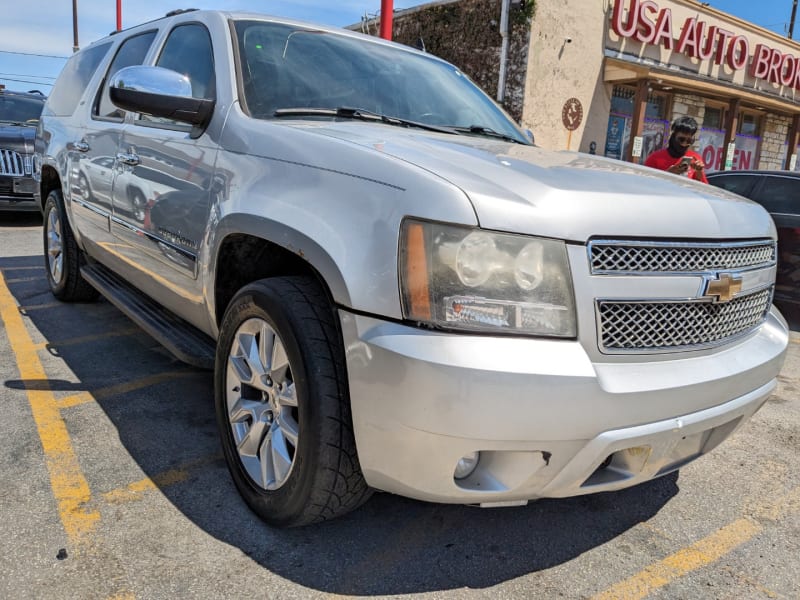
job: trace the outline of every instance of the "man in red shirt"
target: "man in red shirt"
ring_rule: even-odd
[[[686,116],[677,119],[673,122],[667,148],[656,151],[649,155],[645,162],[646,166],[686,176],[697,181],[708,183],[704,170],[705,166],[700,155],[689,148],[694,143],[698,125],[694,118]]]

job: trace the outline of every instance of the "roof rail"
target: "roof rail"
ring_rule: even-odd
[[[177,15],[188,12],[196,11],[199,9],[193,8],[189,8],[185,9],[178,9],[170,11],[164,16],[169,17]]]

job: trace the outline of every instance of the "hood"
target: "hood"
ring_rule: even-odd
[[[305,124],[299,126],[314,130],[319,134],[361,145],[432,172],[460,188],[471,201],[482,228],[537,235],[581,242],[597,237],[697,238],[718,239],[775,237],[774,224],[761,206],[713,186],[695,182],[684,177],[612,159],[572,152],[559,152],[472,136],[456,136],[375,124],[346,122]]]
[[[5,150],[12,150],[24,154],[32,154],[36,128],[31,126],[15,125],[0,122],[0,149]]]

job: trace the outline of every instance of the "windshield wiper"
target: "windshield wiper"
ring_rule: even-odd
[[[527,145],[526,143],[513,136],[499,132],[488,127],[477,125],[472,125],[468,127],[464,127],[454,126],[452,129],[459,133],[467,133],[489,137],[520,144]]]
[[[351,107],[325,108],[284,108],[275,110],[272,116],[279,117],[326,116],[349,119],[361,120],[369,122],[378,122],[395,126],[412,127],[443,133],[452,134],[456,133],[453,127],[433,125],[381,114],[364,109]]]

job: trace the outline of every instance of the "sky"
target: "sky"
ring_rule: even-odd
[[[3,16],[0,20],[0,83],[13,90],[38,89],[48,94],[56,77],[72,52],[73,42],[73,17],[71,0],[0,0]],[[168,0],[122,0],[122,29],[163,16],[167,10],[182,8],[242,9],[336,26],[346,26],[360,21],[364,15],[376,16],[380,10],[382,0]],[[786,36],[791,15],[792,0],[710,0],[710,6]],[[78,6],[78,46],[83,47],[116,29],[116,0],[75,0]],[[417,0],[394,0],[395,11],[427,3]],[[795,39],[800,38],[800,21],[795,26]],[[17,7],[11,8],[12,2],[21,2]],[[588,3],[599,0],[584,0]]]

